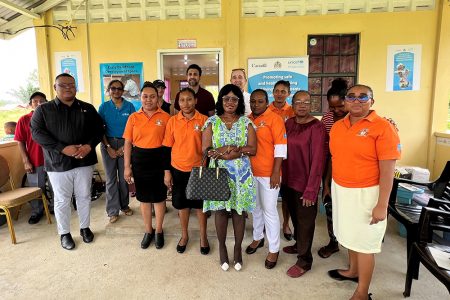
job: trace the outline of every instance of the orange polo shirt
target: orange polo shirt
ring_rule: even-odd
[[[253,122],[256,127],[257,145],[257,150],[256,155],[250,157],[251,161],[253,175],[259,177],[271,177],[274,163],[275,145],[287,145],[286,131],[284,121],[280,116],[268,109],[264,113],[256,117],[252,113],[249,117]]]
[[[395,128],[389,122],[372,111],[367,117],[357,122],[351,126],[348,114],[344,119],[336,122],[332,128],[330,134],[330,147],[332,158],[332,176],[334,181],[341,186],[349,188],[361,188],[374,186],[379,184],[379,175],[380,177],[379,164],[379,160],[396,160],[400,158],[401,154],[401,146],[399,137]]]
[[[206,121],[208,117],[196,111],[193,118],[189,120],[183,116],[181,110],[178,114],[170,118],[167,125],[163,142],[163,146],[172,147],[171,158],[171,165],[178,170],[185,172],[190,172],[194,166],[200,166],[202,158],[202,133],[201,129]]]
[[[286,102],[284,106],[280,109],[274,106],[273,101],[269,106],[268,108],[273,112],[280,116],[284,121],[285,123],[286,121],[286,120],[294,116],[295,115],[293,110],[291,106]]]
[[[164,136],[167,123],[171,116],[165,112],[160,108],[157,109],[153,115],[149,118],[142,109],[130,115],[129,117],[124,131],[123,138],[131,141],[132,144],[140,148],[156,148],[161,147]]]

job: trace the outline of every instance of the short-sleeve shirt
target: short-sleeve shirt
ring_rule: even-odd
[[[273,105],[275,104],[272,102],[269,106],[268,108],[273,112],[277,114],[286,122],[287,120],[295,115],[293,110],[291,106],[287,103],[280,109],[279,109]]]
[[[198,91],[195,95],[196,99],[197,99],[197,103],[195,106],[196,110],[202,114],[206,116],[208,116],[209,111],[214,111],[215,109],[215,103],[213,95],[208,91],[207,90],[200,87],[199,87]],[[174,104],[174,108],[179,111],[180,110],[179,101],[179,92],[178,92],[175,99]]]
[[[32,110],[30,113],[23,116],[19,119],[16,127],[14,139],[19,142],[24,142],[26,147],[26,151],[27,151],[30,162],[34,167],[39,167],[44,165],[44,160],[43,151],[40,145],[33,140],[32,138],[30,124],[33,113]]]
[[[130,116],[127,122],[123,136],[123,138],[129,140],[135,146],[148,149],[161,147],[164,138],[166,126],[171,116],[165,112],[159,107],[150,118],[145,113],[142,108]]]
[[[275,153],[275,145],[286,145],[287,143],[285,124],[282,118],[278,115],[267,109],[264,113],[256,117],[252,113],[249,117],[253,122],[256,127],[257,145],[257,150],[256,155],[250,157],[254,176],[261,177],[270,177],[272,173],[273,169]]]
[[[118,109],[112,100],[102,103],[99,108],[99,114],[104,122],[106,129],[105,134],[107,137],[122,138],[123,134],[127,121],[130,115],[135,112],[134,105],[130,102],[122,98],[122,105]]]
[[[395,128],[386,120],[378,116],[375,111],[371,111],[368,116],[352,125],[350,122],[349,115],[335,123],[330,132],[330,148],[332,156],[332,176],[334,181],[341,186],[349,188],[361,188],[374,186],[379,184],[379,179],[380,175],[379,164],[379,160],[396,160],[400,158],[401,154],[401,146],[399,137]]]
[[[195,111],[194,117],[189,120],[183,116],[181,110],[178,114],[170,118],[166,127],[165,137],[164,135],[163,146],[172,147],[171,158],[171,165],[176,169],[185,172],[190,172],[194,166],[200,166],[202,158],[202,128],[207,119],[208,118],[197,111]]]

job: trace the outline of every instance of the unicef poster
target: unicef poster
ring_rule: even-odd
[[[107,89],[109,82],[113,80],[120,80],[124,85],[124,89],[123,98],[133,103],[137,111],[141,107],[141,103],[139,95],[140,93],[140,89],[144,82],[143,75],[143,63],[139,62],[131,62],[129,63],[101,63],[100,66],[101,93],[102,103],[110,99],[109,92]]]
[[[404,91],[419,90],[420,88],[421,55],[421,45],[392,45],[388,46],[387,65],[387,74],[386,91]]]
[[[82,67],[81,52],[55,52],[55,64],[56,68],[55,73],[58,75],[62,73],[67,73],[74,77],[78,92],[84,92],[84,85]]]
[[[268,58],[248,58],[248,88],[250,93],[256,89],[263,89],[268,93],[270,102],[274,101],[272,93],[275,83],[280,80],[285,80],[290,82],[291,96],[297,91],[300,90],[308,90],[308,56],[302,56],[300,57]],[[290,96],[287,100],[290,105],[291,103],[291,98]]]

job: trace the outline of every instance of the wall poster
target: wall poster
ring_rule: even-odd
[[[143,74],[143,62],[124,62],[122,63],[101,63],[100,66],[101,93],[102,103],[110,99],[107,87],[110,81],[116,79],[122,81],[124,85],[124,91],[123,98],[133,103],[137,111],[141,107],[140,94],[140,89],[144,83]]]
[[[422,45],[388,45],[387,62],[386,91],[401,91],[420,90],[421,59]]]
[[[85,89],[84,86],[83,74],[82,69],[82,65],[81,52],[55,52],[55,64],[56,70],[55,74],[58,75],[62,73],[67,73],[74,77],[77,88],[77,91],[83,93]]]
[[[301,56],[297,57],[264,58],[248,58],[248,89],[250,93],[256,89],[263,89],[269,94],[269,102],[273,102],[273,95],[272,93],[275,83],[280,80],[285,80],[290,82],[291,96],[298,90],[308,90],[308,56]],[[290,105],[291,103],[291,98],[290,96],[287,100]]]

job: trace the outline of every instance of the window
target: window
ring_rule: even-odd
[[[308,35],[309,74],[308,85],[308,89],[311,94],[312,106],[312,113],[315,115],[320,115],[328,111],[328,105],[326,97],[327,92],[330,87],[333,80],[340,77],[346,79],[350,87],[357,82],[357,76],[359,53],[359,34],[349,34],[347,35]]]

